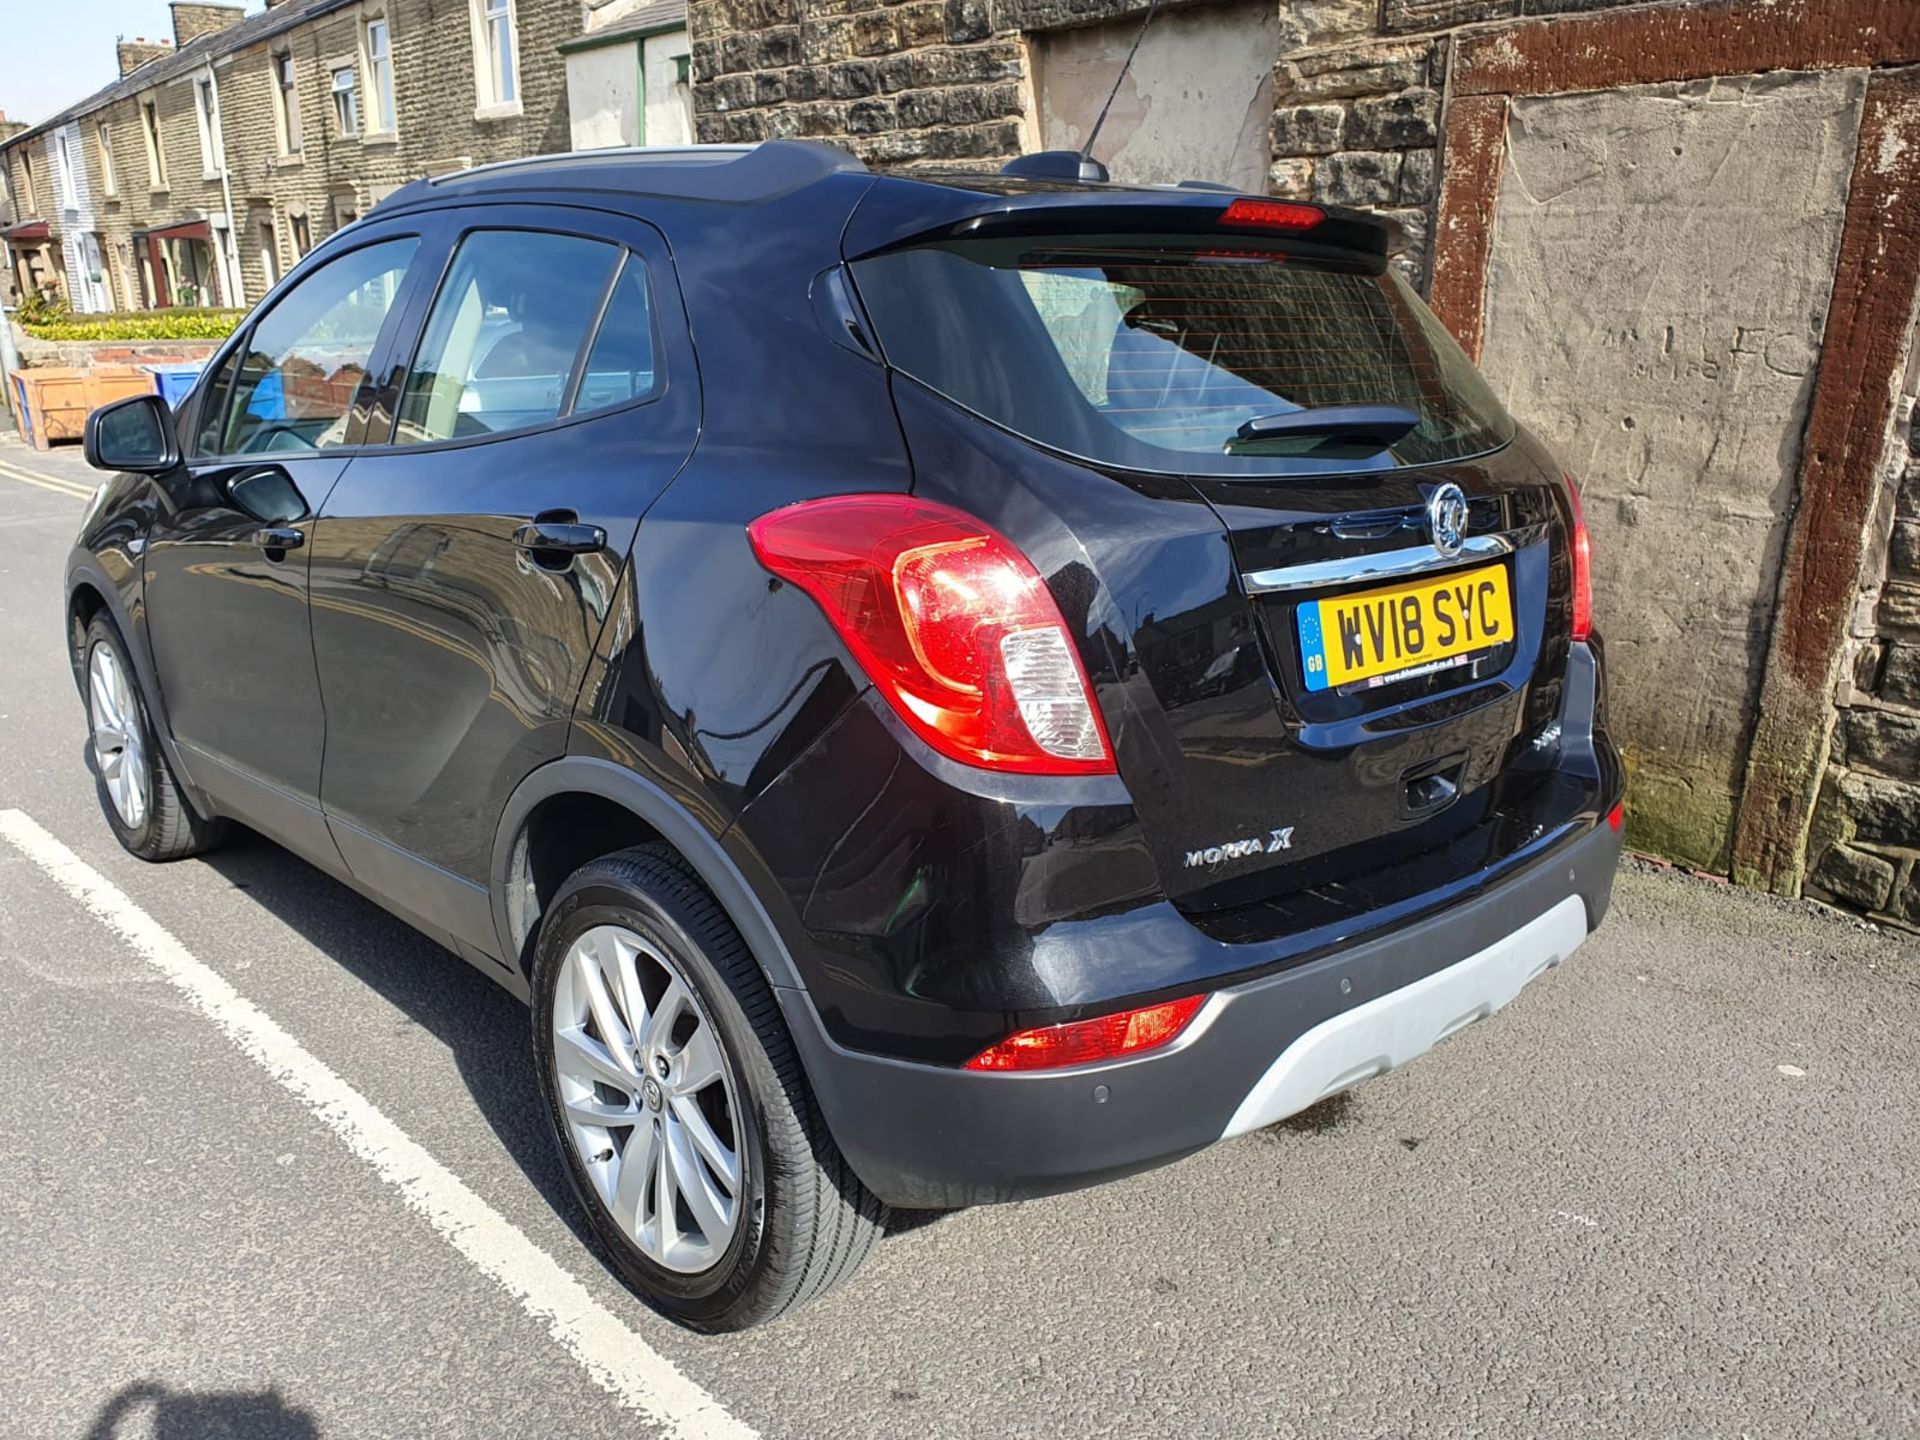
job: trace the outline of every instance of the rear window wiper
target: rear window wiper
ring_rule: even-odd
[[[1421,423],[1421,415],[1404,407],[1380,404],[1355,404],[1305,409],[1252,418],[1241,425],[1225,447],[1230,451],[1242,445],[1265,441],[1324,440],[1366,443],[1385,448],[1400,440]]]

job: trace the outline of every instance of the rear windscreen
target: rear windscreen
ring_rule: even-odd
[[[965,241],[900,249],[853,263],[852,272],[889,362],[960,405],[1026,438],[1079,457],[1134,469],[1225,475],[1338,471],[1432,464],[1482,454],[1511,440],[1513,424],[1453,339],[1398,276],[1280,255],[1232,255],[1076,237],[1070,240]],[[1397,407],[1407,428],[1388,442],[1332,423],[1351,406]],[[1317,417],[1284,418],[1308,411],[1329,412],[1324,431]]]

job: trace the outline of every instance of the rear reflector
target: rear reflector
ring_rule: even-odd
[[[981,768],[1042,774],[1106,774],[1114,771],[1108,739],[1078,655],[1052,595],[1025,556],[1007,539],[959,510],[903,494],[835,496],[764,514],[747,528],[759,562],[815,599],[872,682],[906,724],[942,754]]]
[[[1326,220],[1326,212],[1315,205],[1284,201],[1242,198],[1233,200],[1220,216],[1217,223],[1221,226],[1296,232],[1314,228]]]
[[[1623,830],[1625,817],[1624,801],[1615,805],[1607,816],[1607,822],[1611,830],[1617,833]]]
[[[1084,1065],[1149,1051],[1168,1044],[1186,1027],[1208,997],[1199,995],[1088,1020],[1017,1032],[977,1055],[965,1068],[977,1071],[1026,1071]]]

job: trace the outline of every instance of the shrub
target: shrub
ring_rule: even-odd
[[[23,305],[20,319],[23,330],[33,338],[49,341],[219,340],[231,334],[243,317],[245,311],[183,308],[90,315],[63,314],[44,318],[28,318]]]

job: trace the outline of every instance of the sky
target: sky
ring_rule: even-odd
[[[0,0],[0,108],[11,119],[37,123],[117,78],[116,37],[168,38],[172,33],[168,0]],[[262,8],[261,0],[246,0],[249,14]]]

